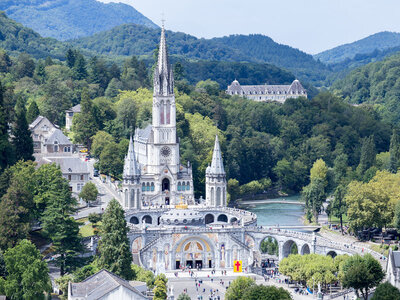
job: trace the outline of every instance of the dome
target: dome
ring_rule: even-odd
[[[201,214],[197,211],[188,209],[173,209],[166,212],[162,215],[160,219],[160,223],[166,225],[196,225],[201,224],[203,223],[203,219]]]

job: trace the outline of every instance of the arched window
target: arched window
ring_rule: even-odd
[[[182,189],[180,190],[185,191],[186,190],[185,183],[186,182],[182,182]]]
[[[151,191],[154,191],[155,190],[155,186],[153,181],[151,184]]]
[[[178,182],[177,190],[180,191],[181,191],[181,182]]]
[[[186,186],[186,190],[190,190],[190,182],[187,182]]]
[[[146,191],[146,188],[145,183],[142,183],[142,192]]]
[[[150,191],[150,185],[148,182],[146,185],[146,190],[149,191]]]
[[[166,124],[170,124],[170,101],[167,101],[166,104]]]
[[[160,104],[160,124],[164,124],[165,123],[164,114],[164,101],[161,101]]]

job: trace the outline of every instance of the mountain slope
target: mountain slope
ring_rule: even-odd
[[[199,39],[195,37],[184,33],[167,31],[168,38],[169,52],[173,55],[178,55],[187,59],[246,62],[269,63],[289,70],[295,74],[298,78],[316,83],[324,80],[329,72],[328,68],[323,64],[314,60],[312,56],[298,50],[285,45],[281,45],[275,42],[267,36],[257,35],[232,35],[227,37],[208,39]],[[75,46],[95,51],[102,54],[113,55],[152,55],[154,50],[158,45],[160,30],[132,24],[128,24],[115,27],[110,30],[99,33],[89,37],[85,37],[69,41]]]
[[[329,64],[339,63],[347,59],[352,59],[358,54],[364,54],[371,53],[377,50],[381,51],[386,49],[400,46],[400,33],[390,32],[385,31],[371,35],[363,39],[348,44],[342,45],[315,55],[314,56],[315,59],[319,59],[321,62]]]
[[[36,58],[45,58],[49,56],[60,59],[64,59],[66,51],[68,50],[69,46],[52,38],[44,38],[31,29],[24,26],[7,17],[4,12],[0,12],[0,47],[6,50],[12,55],[17,56],[19,53],[24,52],[29,54]]]
[[[64,40],[91,35],[97,32],[103,31],[125,23],[132,23],[139,24],[153,28],[159,27],[131,6],[120,3],[111,3],[107,4],[92,0],[2,0],[0,3],[0,10],[4,10],[9,17],[36,31],[43,36],[55,38],[59,40]]]
[[[372,63],[352,71],[343,79],[336,81],[331,88],[343,96],[346,101],[355,104],[361,104],[365,103],[374,105],[378,113],[389,122],[400,125],[400,107],[399,103],[400,93],[400,54],[396,54],[378,62]]]

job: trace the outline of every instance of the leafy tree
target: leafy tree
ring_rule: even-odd
[[[59,299],[66,300],[68,299],[68,288],[69,282],[74,282],[74,277],[72,274],[68,274],[63,276],[62,276],[55,279],[55,282],[57,285],[62,294],[58,296],[61,298]]]
[[[87,90],[82,93],[81,104],[81,113],[75,115],[73,119],[73,127],[74,137],[77,142],[85,144],[90,150],[91,144],[91,137],[96,134],[97,130],[97,123],[94,116],[94,112],[92,102],[89,95]]]
[[[68,49],[65,56],[66,59],[66,63],[68,67],[72,69],[74,67],[76,59],[76,52],[72,49]]]
[[[313,166],[310,171],[310,178],[311,182],[316,181],[320,181],[326,185],[327,183],[327,179],[328,167],[327,167],[325,162],[321,159],[319,159],[314,162]]]
[[[270,255],[274,255],[278,256],[279,254],[279,248],[277,240],[270,237],[267,237],[269,238],[263,240],[260,245],[260,249],[262,253],[267,253]]]
[[[385,275],[381,265],[378,261],[373,258],[371,254],[365,254],[364,256],[356,255],[349,257],[346,261],[343,266],[344,277],[342,283],[345,288],[354,288],[359,298],[360,292],[364,300],[368,299],[369,290],[378,285],[383,279]]]
[[[18,79],[25,77],[33,77],[35,68],[35,63],[31,57],[31,56],[26,53],[20,53],[15,64],[13,66],[13,72],[14,76]]]
[[[7,117],[4,103],[3,88],[0,81],[0,170],[4,170],[12,161],[12,149],[9,141],[8,128],[8,121]]]
[[[3,252],[0,249],[0,278],[5,278],[7,274],[6,266],[5,264]]]
[[[25,105],[22,98],[18,98],[17,103],[15,109],[15,122],[12,128],[13,136],[12,142],[15,150],[15,156],[17,160],[34,160],[33,153],[33,143],[32,134],[29,127],[26,117],[26,112]]]
[[[36,102],[34,101],[32,101],[29,106],[26,115],[26,117],[28,124],[31,124],[39,115],[40,114],[39,109]]]
[[[361,149],[361,153],[360,162],[358,167],[358,171],[361,176],[365,173],[364,172],[374,165],[375,161],[376,155],[374,136],[371,136],[364,139],[363,142]]]
[[[100,156],[105,146],[111,143],[115,143],[115,141],[113,137],[108,133],[104,131],[99,131],[93,136],[92,141],[91,153],[97,158],[100,158]]]
[[[98,249],[100,254],[99,263],[100,266],[128,280],[130,280],[133,276],[131,267],[132,255],[131,257],[129,242],[127,237],[128,229],[124,215],[124,211],[116,199],[110,200],[110,202],[102,218],[101,233],[101,238]]]
[[[237,199],[240,193],[240,189],[238,180],[232,178],[228,180],[227,186],[227,190],[230,196],[230,200],[233,201]]]
[[[390,162],[389,169],[392,173],[396,173],[398,169],[399,165],[400,157],[400,138],[397,131],[394,129],[391,137],[390,144],[390,152],[389,150],[390,156]]]
[[[343,236],[343,216],[346,212],[346,204],[344,200],[344,199],[346,192],[346,187],[343,185],[338,185],[334,193],[334,197],[331,208],[334,216],[339,218],[341,220],[340,221],[341,232]]]
[[[231,282],[231,283],[229,287],[226,292],[225,297],[226,300],[239,300],[244,299],[243,297],[247,290],[252,287],[255,286],[255,282],[252,278],[240,276]]]
[[[80,193],[79,196],[81,198],[89,205],[90,202],[95,202],[93,201],[97,200],[98,192],[97,188],[95,184],[89,181],[85,184]]]
[[[395,228],[400,229],[400,202],[399,200],[396,204],[395,208],[394,219],[394,224]]]
[[[371,300],[393,300],[400,299],[400,290],[388,282],[386,282],[378,285]]]
[[[117,96],[122,89],[123,87],[122,83],[119,79],[115,78],[113,78],[109,83],[106,90],[105,91],[105,96],[111,98],[113,98]]]
[[[41,254],[31,242],[27,240],[22,240],[13,248],[8,249],[4,254],[4,258],[8,275],[7,275],[5,279],[0,278],[0,287],[3,287],[0,293],[4,293],[11,299],[45,299],[44,293],[49,293],[51,290],[51,284],[48,267],[46,262],[42,260]]]
[[[289,292],[282,288],[283,287],[278,288],[274,286],[255,285],[246,289],[241,299],[257,300],[261,299],[276,300],[291,300],[292,298]]]
[[[335,184],[338,185],[344,181],[346,180],[348,165],[348,157],[346,154],[342,153],[337,156],[334,161],[333,171]]]
[[[120,155],[116,150],[118,146],[119,145],[113,142],[106,145],[100,155],[100,168],[101,172],[107,174],[111,175],[118,176],[122,174],[123,166],[123,160]]]
[[[147,286],[147,287],[152,288],[154,285],[155,279],[154,274],[152,271],[144,269],[139,266],[135,264],[132,264],[132,269],[135,274],[135,276],[136,280],[144,282],[146,282]]]
[[[93,227],[96,223],[97,223],[101,221],[101,217],[102,218],[100,214],[94,213],[90,213],[88,217],[89,222],[91,222]]]
[[[181,293],[178,297],[177,299],[180,300],[191,300],[190,296],[189,295],[185,293]]]
[[[82,54],[78,51],[76,49],[75,54],[75,60],[74,65],[72,69],[73,70],[74,78],[78,80],[82,80],[86,78],[88,76],[87,71],[86,65],[86,61]]]
[[[320,214],[323,203],[326,197],[324,186],[323,182],[319,180],[315,180],[310,183],[310,184],[303,188],[302,195],[302,196],[305,201],[307,210],[311,212],[313,216],[315,222],[318,223],[318,215]]]
[[[161,279],[156,279],[155,282],[155,286],[153,290],[154,295],[153,299],[158,300],[163,300],[167,299],[167,288],[166,281],[165,281]]]

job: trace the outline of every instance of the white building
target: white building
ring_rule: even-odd
[[[71,130],[72,126],[72,122],[73,118],[74,115],[81,112],[81,106],[82,105],[78,104],[67,110],[66,111],[66,127],[65,125],[66,130]]]
[[[291,85],[242,85],[236,80],[234,80],[231,85],[228,86],[226,93],[230,95],[238,95],[251,100],[264,102],[267,101],[274,101],[278,102],[283,103],[289,98],[307,97],[307,92],[298,80],[294,80]]]
[[[134,300],[151,299],[145,296],[139,289],[147,291],[146,283],[142,282],[129,282],[104,269],[91,276],[79,283],[68,283],[68,300],[95,300],[99,299],[106,300]]]
[[[392,251],[390,248],[389,252],[387,265],[386,269],[387,281],[393,285],[394,286],[400,289],[400,251]]]

